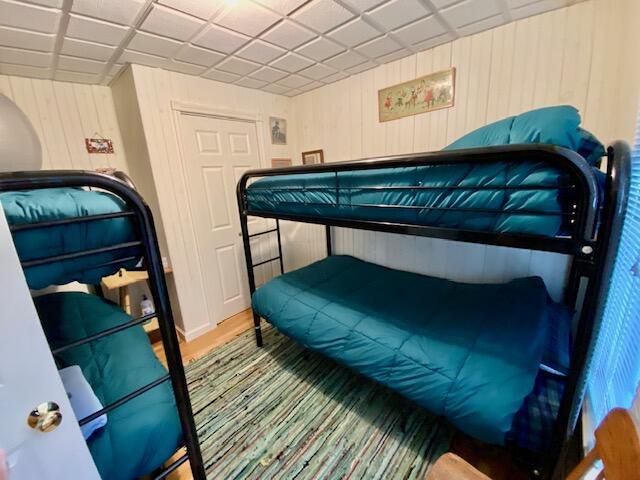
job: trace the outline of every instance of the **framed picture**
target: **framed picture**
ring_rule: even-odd
[[[406,82],[379,90],[378,95],[379,121],[383,122],[454,106],[455,88],[455,67],[446,70],[434,73]]]
[[[324,163],[323,149],[315,150],[304,152],[302,152],[302,161],[304,165],[313,164],[319,164]]]
[[[109,154],[113,154],[114,150],[112,140],[108,139],[100,138],[85,138],[85,143],[88,153]]]
[[[271,166],[275,168],[291,166],[293,161],[289,158],[272,158],[271,162]]]
[[[271,143],[277,145],[287,145],[287,123],[286,119],[275,117],[270,117],[269,121],[271,136]]]

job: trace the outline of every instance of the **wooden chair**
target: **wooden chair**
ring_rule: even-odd
[[[618,408],[610,412],[595,431],[596,445],[571,472],[566,480],[580,480],[590,471],[596,461],[601,460],[604,467],[597,475],[596,480],[640,480],[640,431],[629,410]],[[456,454],[448,453],[438,459],[428,474],[425,480],[491,480]]]

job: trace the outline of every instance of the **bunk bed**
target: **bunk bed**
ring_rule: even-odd
[[[456,425],[459,429],[492,444],[506,444],[520,454],[538,475],[550,476],[573,431],[584,394],[585,378],[599,321],[596,312],[601,308],[622,221],[630,172],[628,146],[620,141],[606,150],[607,174],[597,171],[604,150],[588,132],[580,129],[578,112],[566,106],[552,112],[530,112],[521,119],[513,117],[468,135],[444,151],[347,162],[247,171],[238,182],[237,194],[257,343],[261,347],[261,317],[292,338],[392,388]],[[331,226],[406,234],[559,253],[572,257],[562,304],[551,301],[541,278],[522,278],[501,285],[467,284],[389,269],[347,256],[333,254]],[[279,222],[283,220],[325,225],[327,258],[300,269],[284,274]],[[277,234],[278,256],[254,263],[251,245],[256,236]],[[282,274],[256,289],[254,267],[279,260]],[[275,219],[275,228],[249,234],[247,219],[251,216]]]
[[[28,285],[33,290],[74,282],[99,285],[101,277],[115,273],[121,268],[145,268],[149,274],[149,284],[156,310],[154,314],[133,318],[100,295],[68,291],[35,295],[34,302],[53,355],[59,368],[78,365],[103,408],[77,420],[82,428],[106,416],[106,423],[88,436],[87,443],[102,479],[132,479],[147,475],[157,479],[164,478],[188,460],[194,479],[205,479],[202,461],[152,217],[148,206],[121,173],[114,177],[91,172],[65,171],[0,173],[0,203],[4,209]],[[157,358],[141,324],[157,317],[167,362],[168,372]],[[183,446],[187,449],[165,467],[168,462]]]

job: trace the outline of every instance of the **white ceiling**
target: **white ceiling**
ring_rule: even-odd
[[[0,74],[14,75],[106,85],[126,63],[142,64],[291,96],[448,41],[518,19],[571,4],[580,0],[27,0],[0,0]]]

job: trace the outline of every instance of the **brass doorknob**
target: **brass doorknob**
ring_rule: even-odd
[[[59,406],[54,402],[46,402],[38,405],[35,409],[31,411],[28,417],[28,425],[32,428],[44,432],[49,432],[57,428],[60,424],[62,420],[62,415],[60,412]]]

